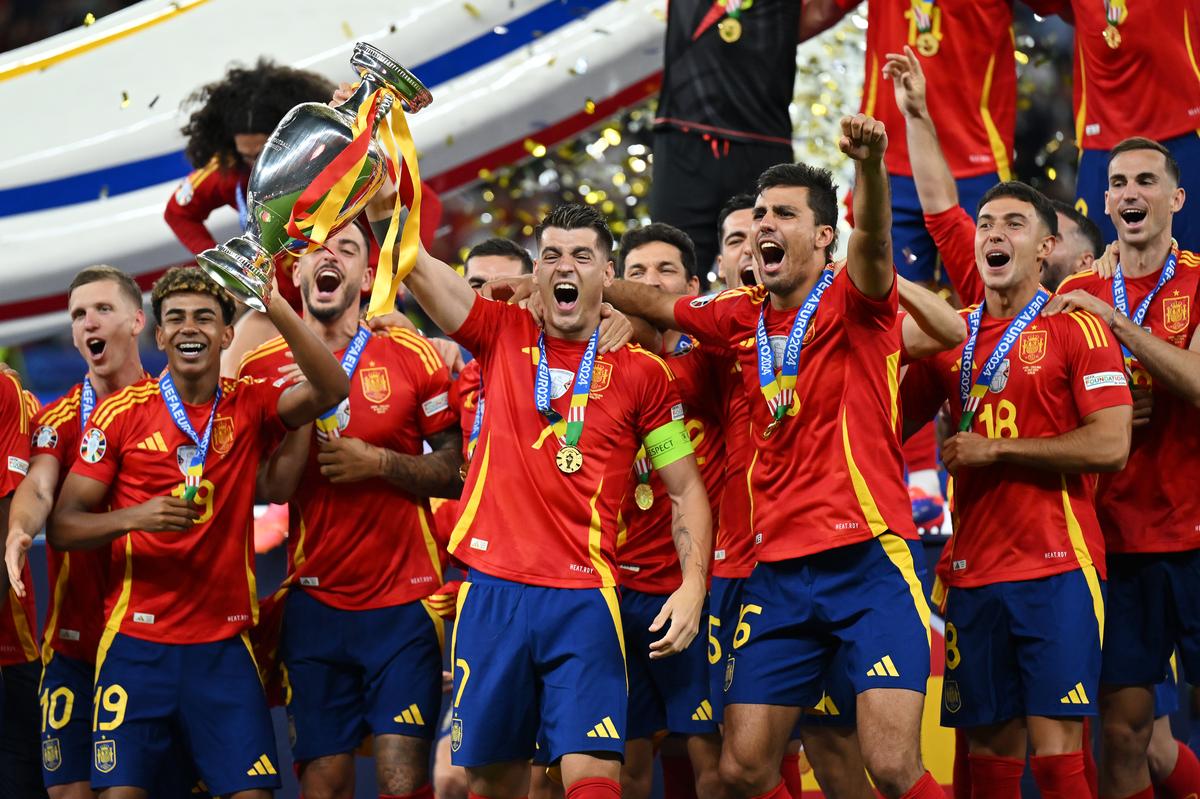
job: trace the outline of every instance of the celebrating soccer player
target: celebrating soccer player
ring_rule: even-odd
[[[928,421],[947,399],[958,433],[943,444],[943,461],[954,475],[957,512],[946,580],[946,680],[943,691],[942,724],[967,729],[971,783],[993,797],[1019,797],[1028,739],[1033,774],[1044,797],[1088,796],[1082,747],[1082,717],[1096,714],[1104,619],[1103,542],[1094,510],[1092,473],[1121,469],[1128,453],[1132,405],[1116,344],[1097,318],[1088,313],[1041,317],[1051,294],[1039,284],[1043,263],[1055,244],[1056,214],[1050,202],[1037,191],[1021,183],[1000,183],[986,194],[980,207],[975,240],[976,263],[986,288],[984,303],[963,312],[970,334],[962,347],[913,364],[905,378],[903,408],[915,427]],[[1003,518],[1003,537],[994,527]]]
[[[749,400],[756,451],[750,471],[758,565],[746,582],[737,619],[727,657],[725,733],[721,770],[725,781],[739,796],[787,797],[787,790],[779,780],[779,763],[801,708],[814,706],[821,698],[824,674],[835,651],[843,650],[857,699],[859,731],[865,761],[880,790],[888,797],[935,797],[942,791],[920,762],[919,729],[929,664],[929,612],[917,573],[910,506],[902,475],[895,417],[900,352],[895,273],[891,260],[890,215],[883,158],[888,139],[880,122],[861,115],[842,119],[840,148],[855,161],[858,180],[854,202],[859,223],[850,240],[846,269],[836,275],[828,262],[836,237],[837,203],[830,173],[803,165],[778,165],[760,176],[752,230],[764,285],[698,299],[678,298],[622,281],[610,292],[618,308],[737,352]]]
[[[26,553],[47,522],[59,489],[77,458],[81,435],[98,403],[145,377],[136,343],[145,323],[140,289],[129,276],[110,266],[95,266],[78,272],[67,290],[73,342],[88,367],[83,381],[40,412],[33,429],[29,474],[14,496],[5,557],[9,576],[19,595],[33,588],[22,574],[27,567]],[[91,799],[92,695],[96,654],[105,621],[103,610],[110,553],[107,547],[69,552],[47,547],[49,582],[54,588],[44,639],[44,662],[40,691],[44,710],[41,729],[43,778],[51,799]]]
[[[703,603],[711,541],[710,509],[666,364],[635,346],[597,355],[602,289],[612,278],[612,235],[596,210],[569,204],[552,211],[535,230],[539,251],[535,274],[544,313],[543,331],[522,308],[481,298],[451,268],[423,252],[405,284],[434,320],[481,360],[485,411],[462,499],[463,514],[450,540],[450,551],[472,569],[460,595],[452,654],[455,680],[451,736],[455,762],[468,768],[471,792],[496,799],[525,796],[536,735],[546,761],[559,764],[569,799],[616,798],[625,730],[627,691],[620,612],[616,595],[618,514],[638,447],[643,443],[669,494],[673,510],[672,531],[683,574],[682,585],[667,600],[649,630],[662,635],[650,645],[655,658],[683,652],[696,634]]]
[[[349,380],[327,348],[275,294],[268,315],[283,334],[307,380],[282,392],[271,383],[220,379],[220,353],[232,337],[233,300],[196,267],[170,269],[156,284],[152,294],[157,344],[167,353],[168,369],[160,378],[142,380],[112,395],[96,407],[81,438],[79,456],[63,486],[49,526],[50,544],[66,550],[97,548],[113,543],[105,604],[108,621],[98,646],[94,693],[92,785],[107,799],[146,798],[172,740],[182,738],[211,793],[243,799],[263,799],[279,784],[273,732],[263,690],[245,634],[257,615],[251,531],[253,476],[264,453],[270,452],[284,431],[310,422],[348,396]]]
[[[420,335],[397,327],[375,336],[359,320],[359,298],[371,283],[366,228],[358,223],[345,226],[323,249],[299,258],[292,274],[303,300],[305,325],[335,354],[351,381],[351,396],[316,420],[318,442],[290,464],[295,477],[275,468],[272,501],[291,499],[290,564],[280,650],[289,685],[288,712],[303,792],[310,797],[353,793],[354,752],[366,734],[372,734],[379,792],[390,796],[433,799],[427,766],[441,698],[442,619],[420,601],[442,584],[442,566],[427,497],[458,495],[459,430],[449,402],[450,378],[442,359]],[[294,367],[287,341],[276,338],[246,355],[238,375],[272,380]],[[306,429],[293,434],[309,439],[315,434]],[[426,440],[433,452],[421,454]]]
[[[1121,344],[1134,393],[1148,399],[1139,409],[1146,422],[1136,429],[1126,470],[1101,479],[1097,493],[1098,513],[1109,555],[1108,608],[1100,703],[1103,732],[1100,791],[1105,799],[1152,796],[1146,754],[1154,716],[1153,686],[1165,679],[1171,652],[1178,646],[1185,673],[1200,674],[1200,641],[1193,626],[1200,613],[1200,497],[1189,482],[1200,441],[1200,338],[1195,333],[1200,314],[1195,301],[1200,283],[1200,256],[1178,247],[1172,237],[1173,217],[1184,205],[1185,194],[1179,185],[1180,167],[1168,149],[1157,142],[1134,137],[1111,149],[1105,205],[1118,235],[1119,263],[1111,279],[1083,272],[1063,283],[1062,310],[1084,309],[1096,314],[1111,330]],[[1178,775],[1195,785],[1200,775]],[[1193,761],[1182,756],[1179,761],[1189,771]]]

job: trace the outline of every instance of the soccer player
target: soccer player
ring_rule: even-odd
[[[652,637],[648,632],[667,598],[680,587],[682,576],[671,537],[671,505],[665,487],[650,468],[649,456],[639,452],[622,512],[626,527],[618,551],[620,602],[629,676],[629,711],[621,794],[630,799],[649,799],[653,780],[654,736],[663,730],[686,737],[697,796],[718,798],[723,794],[718,771],[721,743],[710,700],[706,648],[699,638],[677,656],[666,660],[650,658]],[[662,333],[662,356],[669,366],[685,408],[684,420],[714,512],[721,501],[725,469],[721,399],[713,390],[731,360],[672,329]],[[700,291],[695,250],[687,234],[661,222],[626,231],[621,240],[617,268],[617,276],[676,294],[695,296]]]
[[[611,234],[599,213],[585,206],[567,205],[553,209],[536,229],[539,254],[534,272],[544,309],[544,331],[539,331],[526,310],[481,298],[452,269],[423,252],[405,284],[435,322],[481,360],[486,408],[463,496],[463,514],[450,540],[450,552],[472,569],[460,593],[452,655],[455,672],[452,736],[455,763],[467,766],[472,794],[498,799],[525,796],[538,727],[545,759],[560,766],[569,799],[618,797],[627,697],[620,612],[616,594],[618,513],[639,444],[643,442],[669,492],[673,508],[673,532],[684,578],[651,627],[663,635],[651,645],[654,657],[667,657],[685,650],[696,634],[703,603],[711,543],[710,510],[667,368],[656,356],[631,346],[598,357],[596,347],[602,289],[612,279]]]
[[[411,799],[433,799],[428,770],[430,742],[436,730],[441,693],[442,619],[421,601],[442,584],[442,565],[428,500],[429,496],[456,496],[461,489],[458,425],[449,402],[450,378],[442,359],[419,334],[393,327],[376,336],[359,321],[359,300],[372,281],[365,227],[352,223],[330,239],[326,248],[299,258],[291,275],[303,299],[304,324],[338,358],[351,383],[350,396],[316,423],[318,443],[290,464],[300,481],[275,473],[276,489],[291,495],[288,590],[279,652],[289,681],[288,714],[303,793],[308,796],[351,796],[354,789],[354,751],[366,735],[371,733],[380,794]],[[294,361],[288,342],[277,337],[247,354],[238,376],[272,381]],[[294,434],[310,439],[315,433],[305,429]],[[422,455],[426,440],[433,451]],[[338,631],[314,636],[313,630]]]
[[[283,431],[310,422],[348,396],[348,379],[336,360],[276,293],[268,314],[282,332],[307,380],[283,391],[266,382],[221,380],[220,353],[232,337],[233,300],[196,267],[170,269],[155,285],[152,296],[158,346],[167,353],[168,369],[160,378],[141,380],[99,403],[81,437],[80,454],[62,488],[49,527],[50,544],[67,551],[112,545],[105,608],[108,620],[98,648],[94,693],[92,785],[106,799],[139,799],[146,796],[173,738],[183,739],[201,777],[213,794],[241,799],[263,799],[279,785],[272,728],[263,691],[245,633],[256,619],[257,607],[251,544],[253,475],[263,455],[274,447]]]
[[[9,586],[10,579],[6,571],[0,578],[0,664],[3,668],[0,680],[0,776],[0,796],[15,799],[42,795],[36,747],[38,710],[37,705],[38,649],[34,634],[35,614],[32,591],[18,592]],[[0,521],[6,529],[14,492],[25,477],[29,464],[29,412],[20,381],[14,373],[5,370],[0,376]],[[27,583],[30,578],[27,564],[17,577]]]
[[[731,197],[720,210],[717,222],[719,249],[716,262],[719,276],[727,289],[757,284],[754,268],[753,249],[750,234],[754,201],[754,196],[749,193],[740,193]]]
[[[948,399],[957,434],[943,443],[943,460],[955,478],[956,523],[950,546],[946,619],[946,681],[943,693],[942,725],[967,728],[973,796],[1019,797],[1028,739],[1033,773],[1043,797],[1088,796],[1082,747],[1082,717],[1096,714],[1104,620],[1103,541],[1095,515],[1092,473],[1119,471],[1128,455],[1132,404],[1115,343],[1096,317],[1084,313],[1046,317],[1039,315],[1052,295],[1040,286],[1041,264],[1054,247],[1056,215],[1047,198],[1022,183],[1000,183],[983,196],[974,246],[978,268],[986,287],[984,303],[962,312],[971,333],[963,347],[911,364],[903,385],[903,408],[913,426],[925,424]],[[994,525],[1003,518],[1004,542],[998,545]]]
[[[859,732],[867,766],[885,797],[938,797],[942,791],[920,762],[920,721],[929,664],[929,609],[920,588],[910,507],[902,475],[895,414],[900,348],[884,154],[888,139],[880,122],[859,114],[842,120],[840,148],[855,161],[859,187],[854,200],[859,223],[850,240],[846,269],[836,276],[828,260],[836,239],[836,193],[830,173],[802,165],[777,165],[760,176],[752,230],[764,284],[698,299],[678,298],[623,281],[610,288],[610,297],[620,309],[737,352],[750,407],[755,453],[750,471],[757,566],[745,583],[728,662],[722,777],[737,796],[787,797],[778,771],[785,744],[803,708],[818,703],[828,662],[839,649],[845,652],[857,700]]]
[[[33,427],[30,472],[14,496],[8,528],[6,566],[14,588],[20,596],[33,588],[20,576],[27,566],[26,553],[50,516],[56,495],[77,457],[81,435],[98,403],[145,377],[136,343],[145,323],[140,289],[128,275],[110,266],[94,266],[77,273],[67,291],[73,343],[88,366],[83,381],[41,411]],[[54,586],[44,638],[40,694],[43,707],[41,734],[43,778],[51,799],[89,799],[92,755],[92,696],[96,654],[105,622],[103,611],[109,556],[108,548],[67,552],[49,546],[46,551],[50,585]]]
[[[1153,685],[1165,679],[1170,653],[1178,646],[1185,673],[1200,674],[1200,642],[1193,626],[1200,613],[1200,499],[1185,476],[1192,472],[1200,434],[1200,338],[1195,333],[1200,314],[1194,303],[1200,286],[1200,256],[1177,246],[1172,237],[1173,216],[1184,206],[1185,193],[1179,185],[1180,166],[1166,146],[1138,137],[1118,143],[1110,153],[1105,204],[1117,232],[1120,264],[1110,279],[1087,273],[1072,276],[1060,287],[1062,310],[1084,309],[1098,315],[1121,343],[1134,391],[1149,389],[1152,400],[1147,422],[1136,430],[1126,470],[1101,479],[1097,491],[1098,513],[1108,552],[1108,607],[1101,695],[1102,751],[1099,793],[1107,799],[1152,796],[1146,757],[1154,716]]]
[[[1099,225],[1107,242],[1119,234],[1104,199],[1110,183],[1107,167],[1112,149],[1128,137],[1146,137],[1161,142],[1179,163],[1194,164],[1200,157],[1197,114],[1200,107],[1200,11],[1193,0],[1160,0],[1150,3],[1121,0],[1057,0],[1063,15],[1075,25],[1074,100],[1076,146],[1081,150],[1076,189],[1076,207]],[[1173,234],[1185,249],[1200,249],[1200,203],[1181,208],[1172,225]],[[1188,194],[1200,194],[1200,172],[1191,168],[1180,173],[1179,184]],[[1128,79],[1136,73],[1138,81]]]

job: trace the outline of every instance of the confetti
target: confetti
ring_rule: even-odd
[[[465,2],[463,5],[464,10],[474,19],[480,19],[483,15],[476,6],[469,2]]]
[[[128,92],[122,90],[121,97],[121,101],[120,106],[122,109],[128,107],[130,104],[130,98]]]
[[[84,17],[83,22],[83,26],[87,27],[90,26],[96,22],[96,17],[92,12],[88,12]]]
[[[584,107],[584,112],[589,115],[594,115],[596,111],[596,103],[592,99],[588,98],[585,102]]]

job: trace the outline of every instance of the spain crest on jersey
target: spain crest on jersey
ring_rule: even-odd
[[[94,766],[96,770],[102,773],[109,773],[115,768],[117,756],[116,747],[116,741],[110,740],[101,740],[94,743]]]
[[[1047,351],[1048,337],[1048,330],[1028,330],[1020,334],[1018,348],[1021,361],[1026,364],[1034,364],[1043,359]]]
[[[460,718],[454,717],[451,724],[450,739],[451,751],[456,752],[460,750],[463,740],[463,733],[462,722]]]
[[[731,656],[727,659],[723,686],[725,691],[729,690],[732,684],[734,674],[735,662],[734,656]]]
[[[61,766],[62,762],[60,742],[58,738],[50,738],[42,742],[42,762],[44,770],[52,772],[55,771]]]
[[[387,367],[373,367],[359,370],[360,382],[364,398],[373,403],[381,403],[389,397],[391,392]]]
[[[952,680],[945,680],[943,687],[943,701],[946,710],[951,713],[957,713],[961,708],[961,695],[959,687],[956,681]]]
[[[1190,321],[1190,301],[1187,295],[1163,298],[1162,304],[1163,324],[1165,329],[1171,333],[1180,333],[1186,330]]]
[[[594,365],[591,392],[601,392],[608,388],[611,382],[612,370],[612,365],[606,362],[597,361]]]
[[[222,456],[227,455],[233,445],[235,430],[233,419],[227,416],[218,416],[214,421],[212,433],[212,446],[215,452]]]

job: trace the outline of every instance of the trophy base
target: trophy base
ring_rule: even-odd
[[[197,263],[210,277],[224,288],[240,302],[257,311],[267,312],[267,299],[271,294],[274,265],[271,256],[245,237],[237,237],[215,248],[204,251],[197,256]]]

